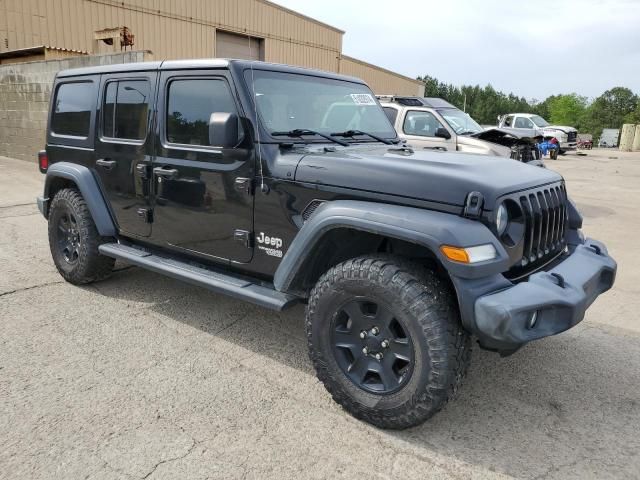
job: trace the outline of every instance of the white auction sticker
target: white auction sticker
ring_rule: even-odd
[[[376,105],[376,103],[372,95],[370,94],[352,94],[350,95],[356,105]]]

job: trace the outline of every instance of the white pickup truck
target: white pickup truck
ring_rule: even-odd
[[[550,125],[545,119],[538,115],[525,113],[514,113],[505,115],[498,117],[498,127],[502,128],[525,129],[529,130],[534,129],[540,133],[543,137],[548,138],[554,137],[558,140],[561,154],[569,150],[576,150],[577,144],[577,131],[574,127]]]

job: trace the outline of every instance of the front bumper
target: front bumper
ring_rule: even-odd
[[[593,303],[598,296],[612,287],[616,276],[617,264],[608,254],[605,245],[595,240],[587,239],[550,270],[536,273],[530,276],[528,280],[477,298],[474,305],[474,312],[476,332],[482,346],[499,351],[512,351],[533,340],[560,333],[574,326],[583,319],[587,308]],[[537,318],[532,322],[534,314]]]

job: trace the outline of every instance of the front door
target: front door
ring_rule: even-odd
[[[166,71],[161,73],[160,90],[163,94],[158,101],[157,155],[153,160],[154,224],[151,239],[155,244],[187,253],[195,253],[209,259],[245,263],[252,259],[253,195],[251,181],[254,172],[252,145],[240,126],[237,147],[223,148],[209,143],[208,124],[211,114],[215,112],[241,114],[232,94],[231,81],[226,71],[185,73]]]
[[[446,128],[432,113],[427,111],[409,110],[406,114],[402,123],[402,127],[403,136],[411,146],[417,149],[433,149],[447,151],[456,151],[455,135],[452,135],[450,139],[441,138],[434,136],[438,128]]]
[[[151,234],[151,220],[149,213],[151,179],[149,175],[154,146],[154,138],[152,124],[157,72],[146,72],[134,73],[130,72],[126,74],[103,75],[101,81],[96,140],[96,156],[95,169],[100,179],[104,193],[107,198],[120,230],[122,234],[145,237]]]

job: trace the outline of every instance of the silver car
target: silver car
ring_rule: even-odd
[[[535,130],[527,131],[503,128],[490,128],[485,130],[466,113],[440,98],[378,96],[380,103],[399,136],[415,149],[430,149],[506,157],[525,162],[541,163],[539,150],[536,145],[538,139]]]

